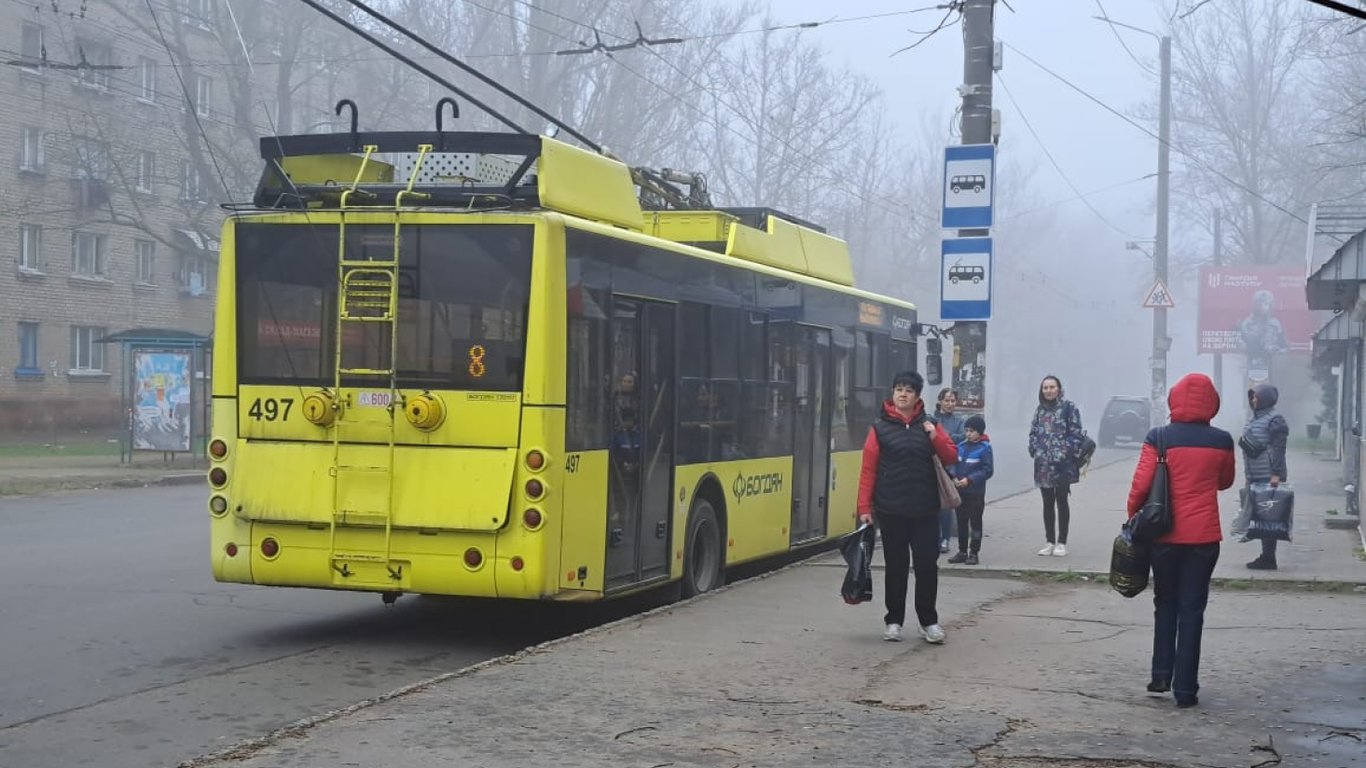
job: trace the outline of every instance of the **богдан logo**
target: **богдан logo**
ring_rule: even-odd
[[[746,497],[770,494],[781,491],[783,483],[782,473],[768,473],[748,476],[739,473],[732,484],[732,492],[738,501]]]

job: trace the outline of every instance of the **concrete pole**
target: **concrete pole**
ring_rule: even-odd
[[[1159,124],[1157,218],[1156,240],[1154,260],[1156,279],[1166,285],[1168,280],[1169,192],[1169,171],[1171,100],[1171,37],[1163,36],[1160,41],[1161,78],[1159,112]],[[1167,354],[1170,343],[1167,330],[1167,310],[1163,308],[1154,309],[1152,369],[1152,418],[1154,426],[1166,423]]]
[[[994,0],[963,0],[962,7],[964,46],[963,84],[959,87],[962,100],[960,127],[963,144],[992,144],[992,106],[994,27]],[[976,365],[979,356],[985,363],[987,328],[986,322],[957,322],[954,327],[954,342],[963,353],[960,362],[972,363],[975,371],[984,371]],[[982,237],[990,234],[988,229],[959,230],[959,237]],[[981,387],[984,406],[987,399],[987,378],[984,372]]]
[[[1221,210],[1216,207],[1213,211],[1213,264],[1216,268],[1222,266]],[[1223,397],[1223,354],[1216,351],[1213,355],[1213,381],[1217,392]]]

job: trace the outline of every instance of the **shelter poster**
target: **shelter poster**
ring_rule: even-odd
[[[1198,321],[1198,353],[1246,354],[1251,358],[1261,358],[1284,353],[1309,354],[1316,325],[1314,316],[1307,304],[1304,269],[1293,267],[1253,267],[1225,266],[1202,268],[1200,274]]]
[[[134,394],[133,449],[169,452],[189,452],[191,445],[191,360],[189,352],[147,351],[134,351],[133,356]]]

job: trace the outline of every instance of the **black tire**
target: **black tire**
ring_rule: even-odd
[[[684,568],[682,587],[682,597],[689,598],[712,590],[724,584],[724,559],[721,528],[715,511],[710,502],[699,497],[694,502],[689,514],[686,529]]]

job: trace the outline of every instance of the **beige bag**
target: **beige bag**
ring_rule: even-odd
[[[943,463],[936,454],[933,458],[936,473],[941,510],[946,509],[956,509],[961,503],[961,497],[957,488],[945,469]]]

